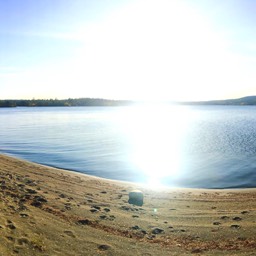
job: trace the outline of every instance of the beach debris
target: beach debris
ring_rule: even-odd
[[[138,206],[142,206],[143,204],[143,192],[139,190],[134,190],[129,193],[129,198],[128,202],[129,204],[133,204]]]
[[[213,222],[213,225],[221,225],[221,223],[219,222]]]
[[[247,211],[242,211],[241,214],[246,214],[250,212]]]

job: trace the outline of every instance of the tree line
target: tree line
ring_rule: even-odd
[[[57,107],[64,106],[62,107],[75,106],[123,106],[132,104],[132,101],[124,100],[111,100],[107,99],[91,98],[80,98],[74,99],[70,98],[68,99],[61,99],[63,100],[55,99],[43,99],[21,100],[0,100],[0,107],[51,107],[55,106]]]

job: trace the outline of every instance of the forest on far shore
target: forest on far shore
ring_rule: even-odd
[[[63,107],[74,106],[124,106],[136,104],[144,102],[125,100],[114,100],[95,98],[78,98],[74,99],[70,98],[68,99],[43,99],[21,100],[0,100],[0,107],[50,107],[59,106]],[[207,101],[175,102],[164,102],[169,104],[190,105],[241,105],[239,106],[248,105],[256,105],[256,96],[247,96],[240,98],[236,99],[216,100]]]
[[[0,100],[0,107],[45,107],[50,106],[48,107],[57,106],[55,107],[62,106],[67,106],[65,107],[72,106],[119,106],[130,105],[133,101],[117,100],[100,99],[96,98],[82,98],[74,99],[68,98],[70,99],[61,99],[63,100],[55,99],[43,99],[21,100]]]

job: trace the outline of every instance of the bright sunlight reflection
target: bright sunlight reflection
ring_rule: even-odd
[[[181,149],[187,124],[189,119],[189,111],[187,107],[179,106],[162,105],[160,104],[149,106],[149,105],[134,107],[128,110],[127,113],[123,114],[121,120],[129,140],[132,146],[132,161],[139,170],[144,173],[147,180],[147,184],[154,188],[163,186],[162,182],[166,178],[173,178],[178,177],[182,154]]]

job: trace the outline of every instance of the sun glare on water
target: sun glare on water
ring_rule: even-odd
[[[132,146],[131,160],[138,170],[143,173],[146,178],[146,182],[150,187],[155,188],[163,187],[164,178],[174,178],[178,176],[181,162],[182,160],[182,150],[181,146],[189,117],[189,113],[186,107],[165,105],[146,105],[144,106],[134,107],[124,115],[122,120],[129,140]]]

